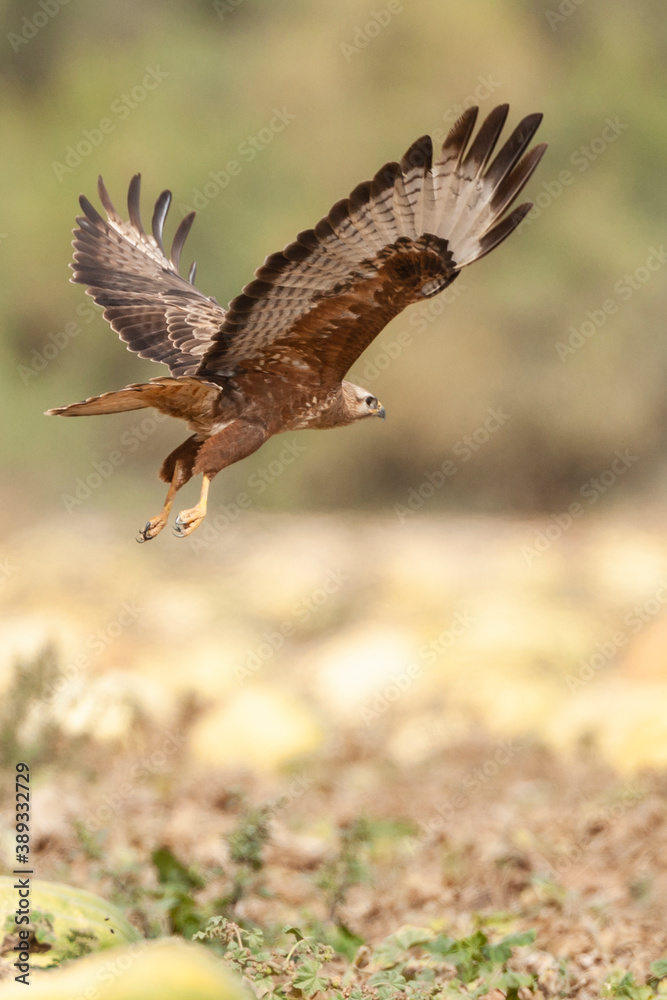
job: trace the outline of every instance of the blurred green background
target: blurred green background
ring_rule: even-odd
[[[412,308],[387,328],[353,369],[353,377],[381,397],[389,416],[384,426],[372,421],[332,434],[301,433],[299,460],[253,498],[259,509],[312,510],[354,508],[390,511],[481,427],[493,408],[507,415],[503,424],[429,501],[429,510],[548,512],[566,508],[587,481],[610,467],[616,451],[628,449],[637,459],[603,502],[663,490],[666,478],[665,391],[667,343],[663,334],[667,281],[662,252],[665,206],[667,26],[659,3],[607,3],[409,0],[403,2],[226,0],[182,2],[12,1],[2,5],[0,247],[3,275],[1,323],[4,490],[29,515],[63,510],[63,498],[115,450],[121,450],[123,469],[95,492],[96,509],[153,514],[163,495],[155,475],[164,455],[187,434],[171,420],[142,428],[137,414],[72,421],[45,420],[42,410],[161,373],[163,369],[128,353],[78,286],[67,284],[71,232],[81,191],[95,201],[96,177],[102,173],[116,205],[123,209],[129,178],[142,171],[144,220],[162,188],[172,189],[171,232],[188,205],[201,207],[183,260],[198,260],[198,287],[225,303],[247,282],[267,254],[280,248],[424,131],[442,136],[465,104],[480,103],[483,115],[504,100],[511,104],[509,126],[534,109],[546,114],[538,138],[551,146],[526,192],[538,205],[518,234],[452,285],[452,299]],[[248,490],[249,477],[278,459],[285,442],[279,438],[217,479],[214,504]],[[242,165],[237,176],[225,175],[230,159]]]

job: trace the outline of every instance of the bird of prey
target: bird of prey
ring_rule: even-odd
[[[533,205],[525,203],[508,212],[544,153],[545,143],[526,150],[540,123],[541,114],[525,116],[492,159],[509,107],[503,104],[490,112],[471,141],[478,108],[465,110],[434,157],[430,136],[417,138],[399,162],[391,162],[333,206],[326,217],[268,258],[226,310],[194,286],[194,264],[186,280],[179,272],[179,258],[195,213],[185,216],[178,227],[168,256],[163,246],[163,229],[172,194],[165,190],[156,201],[150,234],[144,230],[139,214],[140,174],[133,177],[128,190],[128,222],[116,210],[100,177],[97,190],[107,216],[105,220],[83,195],[74,236],[73,282],[82,283],[131,352],[168,366],[171,373],[46,412],[50,415],[73,416],[110,413],[151,407],[185,421],[192,434],[164,460],[159,477],[170,486],[162,510],[141,529],[138,541],[153,539],[165,526],[176,492],[195,475],[203,474],[200,502],[176,516],[175,533],[187,537],[205,518],[210,480],[221,470],[253,453],[274,434],[301,429],[340,427],[371,416],[384,418],[386,412],[374,394],[344,379],[348,370],[384,327],[407,306],[439,294],[468,266],[498,246],[518,225]]]

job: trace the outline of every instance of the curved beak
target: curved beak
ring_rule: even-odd
[[[385,409],[383,406],[379,406],[378,410],[376,411],[376,415],[382,419],[384,422],[386,415]]]

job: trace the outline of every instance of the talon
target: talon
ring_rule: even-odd
[[[193,508],[181,511],[176,518],[174,525],[174,534],[178,537],[185,537],[193,532],[203,521],[207,511],[198,505]]]
[[[193,532],[199,526],[206,516],[207,508],[207,500],[210,481],[209,476],[203,475],[201,494],[199,502],[195,507],[181,511],[176,518],[174,528],[174,534],[178,537],[185,537]]]
[[[151,522],[149,521],[144,528],[139,530],[139,533],[136,539],[137,543],[143,543],[155,537],[155,535],[150,533]]]
[[[146,524],[144,528],[140,530],[136,540],[140,543],[151,540],[161,531],[167,522],[167,516],[164,510],[161,514],[149,520]]]

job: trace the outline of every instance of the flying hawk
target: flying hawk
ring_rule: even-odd
[[[87,292],[104,310],[103,315],[133,353],[168,366],[170,374],[47,411],[49,415],[78,416],[151,408],[186,421],[192,435],[165,459],[159,476],[170,485],[162,511],[141,530],[138,541],[153,539],[165,526],[176,492],[196,474],[203,476],[200,500],[195,507],[180,512],[175,521],[175,534],[187,537],[205,518],[210,481],[219,471],[253,453],[274,434],[301,429],[340,427],[371,416],[384,418],[385,410],[374,395],[343,377],[384,326],[407,306],[442,292],[464,268],[496,247],[515,229],[533,205],[526,203],[505,214],[526,184],[547,146],[542,143],[525,152],[541,121],[540,113],[524,118],[491,161],[509,106],[495,107],[470,143],[478,108],[467,109],[450,131],[434,161],[431,137],[423,136],[412,144],[400,162],[390,162],[334,206],[326,217],[267,260],[226,310],[194,287],[195,264],[185,280],[179,272],[179,259],[195,213],[188,214],[178,226],[168,257],[163,245],[163,229],[172,194],[165,190],[156,202],[150,234],[145,233],[140,216],[140,174],[133,176],[128,193],[129,222],[118,214],[100,177],[97,192],[108,217],[104,219],[83,195],[74,238],[73,281],[87,285]]]

